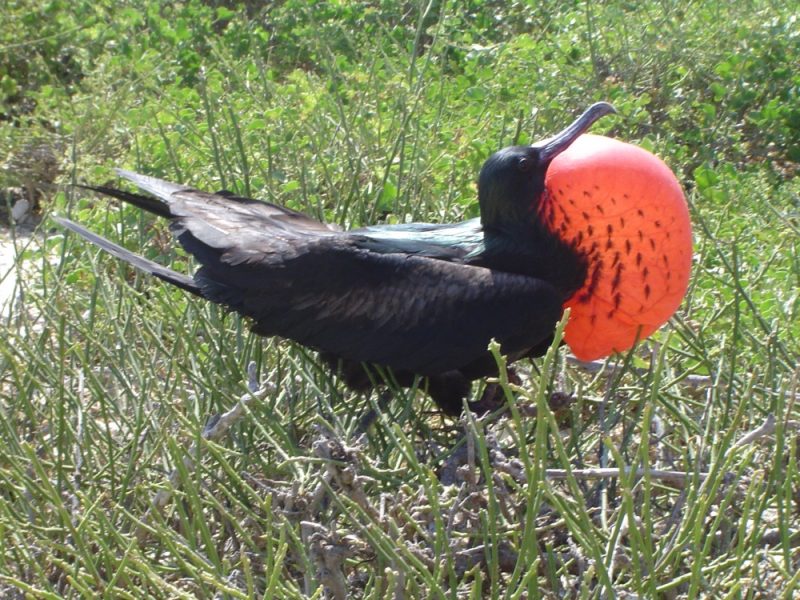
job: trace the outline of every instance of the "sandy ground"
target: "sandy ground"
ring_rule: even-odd
[[[16,270],[15,259],[16,251],[12,240],[6,231],[0,231],[0,312],[6,314],[8,306],[13,294],[16,283]]]
[[[33,232],[31,227],[23,225],[18,227],[12,232],[6,227],[0,227],[0,316],[4,317],[8,316],[13,307],[17,292],[17,280],[20,267],[17,258],[19,254],[30,243]]]

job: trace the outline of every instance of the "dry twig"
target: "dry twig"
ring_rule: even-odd
[[[774,415],[771,413],[767,415],[764,421],[760,426],[744,435],[734,444],[733,448],[739,448],[753,443],[761,439],[774,433],[777,427],[777,421]],[[790,420],[786,420],[784,426],[788,429],[800,430],[800,421]]]
[[[615,478],[631,474],[631,467],[624,468],[597,468],[577,469],[570,471],[563,469],[548,469],[545,473],[546,477],[553,480],[566,480],[570,472],[576,479],[585,480]],[[702,480],[710,474],[705,472],[696,473],[680,471],[637,468],[635,472],[637,477],[643,477],[647,471],[650,478],[660,480],[679,488],[683,487],[687,480],[695,476]]]

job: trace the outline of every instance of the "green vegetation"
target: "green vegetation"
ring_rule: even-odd
[[[0,188],[38,188],[44,211],[65,214],[146,255],[189,272],[190,260],[170,244],[168,229],[130,209],[121,209],[69,185],[74,182],[105,183],[118,165],[208,189],[226,188],[289,206],[346,226],[411,220],[450,221],[477,215],[474,182],[482,161],[501,146],[548,136],[596,99],[612,101],[620,112],[593,130],[640,144],[665,158],[686,187],[696,231],[696,265],[689,295],[675,319],[632,355],[614,358],[591,374],[566,360],[564,349],[524,367],[524,386],[506,386],[512,415],[451,422],[438,417],[422,394],[399,394],[361,441],[352,432],[377,400],[348,393],[300,347],[250,335],[245,322],[139,274],[54,227],[46,215],[32,237],[17,236],[20,300],[2,322],[0,366],[0,596],[40,598],[304,597],[405,598],[796,597],[800,592],[799,362],[800,354],[800,181],[800,20],[795,2],[432,2],[257,2],[120,0],[9,0],[0,9]],[[271,387],[221,439],[202,437],[207,420],[237,405],[251,360]],[[617,478],[582,480],[580,470],[600,466],[633,468]],[[750,443],[734,444],[774,414],[774,431]],[[156,492],[168,490],[171,472],[177,484],[161,512],[149,510]],[[654,473],[656,469],[687,472],[683,487]],[[55,156],[61,171],[44,176],[38,158]],[[575,395],[564,408],[553,405],[553,391]],[[546,469],[566,469],[566,479],[555,479]]]

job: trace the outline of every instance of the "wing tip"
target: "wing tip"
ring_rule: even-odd
[[[192,190],[190,186],[175,183],[155,177],[120,168],[115,168],[114,171],[118,176],[132,183],[141,190],[153,195],[166,202],[169,202],[172,195],[178,192]]]
[[[75,233],[104,251],[146,273],[200,297],[204,297],[201,288],[193,278],[175,271],[128,250],[69,219],[55,215],[50,216],[58,224]]]

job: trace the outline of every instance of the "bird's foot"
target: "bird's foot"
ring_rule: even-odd
[[[469,403],[470,410],[476,414],[481,415],[494,412],[504,407],[506,402],[505,393],[500,383],[488,383],[485,388],[483,393],[477,401]],[[521,384],[521,379],[515,369],[509,368],[507,372],[508,382],[515,385]]]

